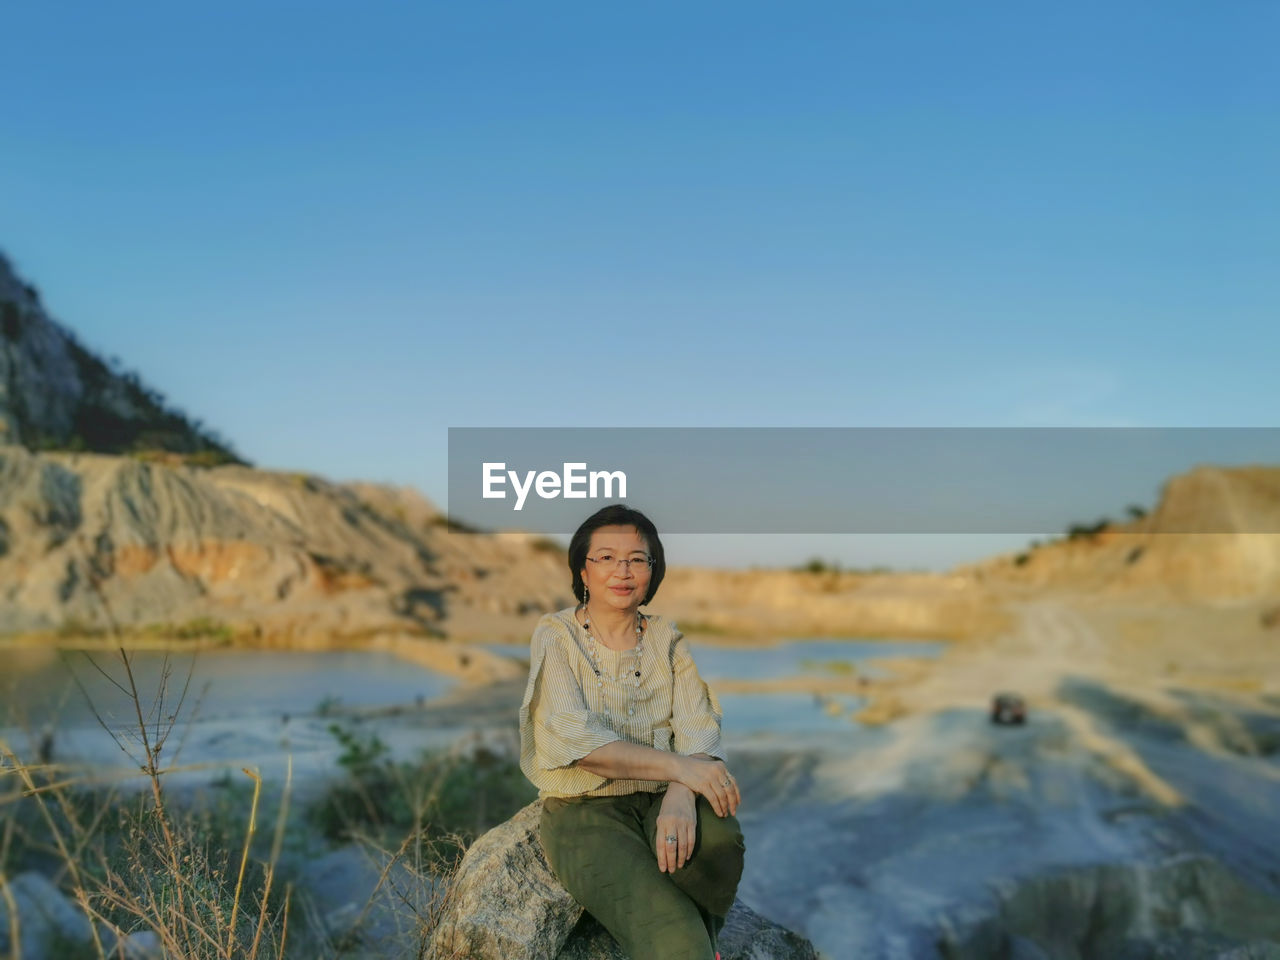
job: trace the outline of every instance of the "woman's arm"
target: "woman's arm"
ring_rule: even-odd
[[[703,681],[696,667],[686,638],[676,629],[672,647],[673,693],[673,708],[672,723],[675,752],[687,755],[706,755],[723,759],[723,750],[721,744],[721,724],[722,712],[718,701],[708,685]]]
[[[577,766],[597,775],[613,779],[627,779],[677,782],[706,797],[718,816],[736,813],[740,798],[736,782],[730,775],[724,763],[719,760],[680,755],[620,740],[599,747],[577,761]]]
[[[627,779],[661,781],[678,780],[678,762],[681,758],[674,754],[639,744],[618,740],[600,747],[578,760],[576,765],[592,773],[612,779]]]

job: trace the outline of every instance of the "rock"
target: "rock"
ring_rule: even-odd
[[[545,858],[538,833],[542,804],[537,800],[479,838],[468,849],[449,892],[443,914],[433,936],[431,956],[441,958],[461,957],[512,960],[550,960],[556,956],[581,917],[582,910],[554,877]]]
[[[1115,957],[1121,960],[1222,960],[1226,958],[1280,958],[1280,905],[1271,893],[1252,887],[1215,859],[1198,855],[1179,854],[1151,863],[1124,863],[1092,865],[1015,878],[997,887],[999,902],[995,910],[968,907],[941,918],[936,941],[942,954],[955,960],[979,960],[999,956],[1022,960],[1039,960],[1046,957]]]
[[[8,883],[7,895],[0,897],[0,955],[8,957],[11,953],[27,960],[53,960],[92,943],[92,932],[88,918],[49,879],[38,873],[26,871]],[[13,926],[9,903],[10,897],[17,912],[19,949],[15,952],[11,941]]]
[[[477,840],[467,852],[450,889],[428,955],[436,960],[462,957],[477,960],[627,960],[612,937],[577,904],[550,871],[538,834],[542,803],[537,800]],[[809,941],[759,916],[741,903],[734,903],[719,942],[723,960],[816,960],[816,953]]]
[[[323,933],[334,945],[342,944],[344,956],[395,957],[413,957],[435,892],[430,877],[421,877],[400,860],[388,865],[389,855],[352,843],[313,861],[303,868],[300,886],[308,914],[318,920]]]
[[[136,932],[124,938],[123,946],[125,957],[129,960],[156,960],[163,957],[164,953],[161,940],[158,934],[153,931],[148,930]]]
[[[117,960],[121,957],[125,960],[165,960],[165,954],[161,937],[153,930],[140,930],[124,936],[117,941],[108,930],[102,937],[103,948],[110,960]]]

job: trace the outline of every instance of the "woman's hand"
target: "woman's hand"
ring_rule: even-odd
[[[697,815],[696,810],[697,795],[682,783],[671,782],[662,803],[656,823],[655,845],[659,870],[671,874],[683,866],[691,858],[696,840]],[[673,836],[677,842],[668,842]]]
[[[735,814],[741,799],[738,786],[723,761],[712,759],[701,759],[694,757],[682,757],[679,761],[679,774],[676,779],[696,793],[706,797],[718,817]]]

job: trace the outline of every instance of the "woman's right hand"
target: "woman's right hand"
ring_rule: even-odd
[[[678,781],[706,798],[718,817],[735,814],[741,799],[737,783],[722,760],[700,759],[693,757],[681,757]]]

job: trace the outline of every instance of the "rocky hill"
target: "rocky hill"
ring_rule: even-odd
[[[149,462],[129,457],[61,452],[33,453],[19,446],[0,447],[0,632],[90,635],[118,628],[134,635],[297,645],[329,643],[381,635],[483,634],[493,618],[520,618],[570,602],[562,552],[553,544],[525,535],[486,536],[451,533],[445,518],[415,491],[371,485],[339,485],[310,475],[262,471],[235,464],[215,467]]]
[[[1056,589],[1115,596],[1149,594],[1153,599],[1214,602],[1253,597],[1280,596],[1280,467],[1249,466],[1232,468],[1201,466],[1167,480],[1156,508],[1147,516],[1125,523],[1103,524],[1019,553],[998,557],[954,571],[992,588],[1004,585],[1041,591]]]
[[[105,635],[290,645],[349,643],[361,638],[443,636],[468,639],[521,640],[539,613],[571,603],[562,548],[538,536],[459,534],[436,508],[412,490],[369,484],[337,484],[306,474],[255,470],[238,460],[230,446],[174,410],[135,376],[109,368],[46,314],[36,291],[0,261],[0,634]],[[672,569],[656,606],[692,631],[712,636],[877,635],[963,637],[992,635],[1005,627],[1008,603],[1045,591],[1218,602],[1280,595],[1280,467],[1200,468],[1170,479],[1154,512],[1131,522],[1078,529],[1073,536],[938,575]]]
[[[134,374],[112,368],[80,344],[75,335],[49,317],[35,288],[18,277],[7,259],[0,254],[0,443],[17,443],[34,450],[63,449],[118,453],[148,451],[185,455],[205,463],[242,462],[228,444],[166,403],[163,397]]]
[[[468,534],[451,531],[446,517],[414,490],[370,484],[335,484],[313,475],[258,470],[240,465],[206,467],[109,455],[30,451],[13,445],[0,448],[0,633],[96,634],[119,627],[139,638],[149,635],[287,645],[315,645],[394,635],[519,640],[539,613],[571,603],[563,550],[548,540],[521,534]],[[938,575],[671,569],[657,606],[693,632],[729,635],[859,634],[958,637],[988,635],[1002,629],[1004,606],[1025,596],[1053,591],[1205,601],[1280,595],[1280,535],[1255,531],[1280,499],[1280,470],[1204,468],[1170,479],[1158,508],[1145,518]],[[1166,527],[1187,528],[1186,518],[1229,509],[1245,533],[1168,533]]]

